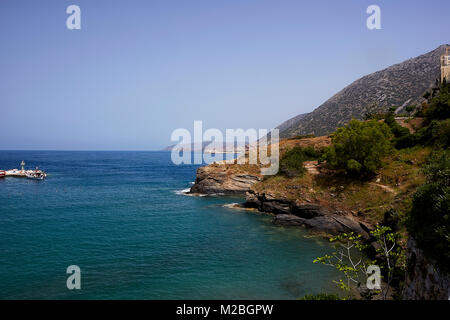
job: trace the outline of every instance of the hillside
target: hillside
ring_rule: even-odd
[[[336,94],[313,111],[306,114],[301,114],[286,121],[278,126],[280,130],[280,136],[284,138],[305,134],[326,135],[347,123],[351,118],[362,119],[367,112],[385,112],[390,106],[399,106],[398,112],[408,105],[417,105],[424,101],[423,96],[424,92],[430,88],[440,76],[440,68],[439,59],[446,46],[442,45],[430,52],[360,78]]]

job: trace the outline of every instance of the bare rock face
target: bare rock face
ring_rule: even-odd
[[[208,165],[210,166],[200,167],[197,171],[196,180],[194,184],[191,188],[190,193],[209,194],[245,194],[255,183],[260,182],[262,178],[260,175],[247,173],[242,173],[224,165]]]
[[[425,255],[422,249],[418,248],[414,239],[410,238],[408,241],[407,255],[408,261],[408,266],[405,279],[405,283],[403,293],[403,299],[408,300],[448,300],[450,297],[450,275],[445,273],[437,267],[436,262]]]

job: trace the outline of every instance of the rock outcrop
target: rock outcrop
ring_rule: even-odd
[[[207,194],[244,194],[256,183],[262,180],[262,176],[255,173],[243,172],[236,170],[237,166],[229,166],[220,164],[216,164],[198,168],[195,183],[191,188],[190,193]]]
[[[191,188],[190,193],[195,194],[240,194],[244,195],[255,183],[262,181],[261,166],[257,165],[241,164],[232,163],[229,161],[211,164],[197,169],[195,184]],[[299,139],[285,139],[280,142],[279,147],[280,155],[282,155],[287,151],[297,146],[302,147],[307,147],[322,148],[331,144],[331,138],[326,137],[318,137]]]
[[[407,252],[408,264],[403,292],[403,299],[408,300],[446,300],[450,299],[450,275],[444,272],[437,267],[437,262],[426,256],[422,249],[419,248],[413,238],[409,238],[408,243]]]
[[[321,206],[317,204],[306,203],[296,200],[295,201],[277,198],[269,194],[264,193],[259,194],[252,190],[246,192],[246,201],[244,205],[246,207],[256,208],[261,211],[265,212],[269,212],[275,215],[272,223],[285,226],[303,226],[312,230],[334,235],[345,232],[354,232],[361,235],[367,240],[370,238],[369,233],[370,227],[365,224],[346,212],[336,211]]]

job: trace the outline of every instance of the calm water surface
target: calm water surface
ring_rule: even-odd
[[[47,180],[39,181],[8,177],[0,180],[0,298],[5,299],[249,299],[294,299],[309,293],[329,292],[336,275],[331,268],[311,263],[314,258],[331,251],[329,244],[322,239],[312,238],[302,228],[282,228],[271,225],[269,216],[252,212],[223,208],[224,204],[242,201],[242,198],[222,197],[189,197],[178,191],[188,188],[195,177],[196,166],[175,166],[170,162],[170,152],[78,152],[0,151],[0,169],[18,168],[22,159],[30,169],[37,165],[49,173]],[[74,264],[81,267],[81,290],[68,290],[66,286],[66,267]]]

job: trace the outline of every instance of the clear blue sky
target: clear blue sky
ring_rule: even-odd
[[[289,118],[298,114],[311,111],[341,89],[359,77],[432,50],[441,44],[450,42],[450,1],[434,0],[428,1],[328,0],[301,1],[229,0],[146,1],[88,0],[36,0],[30,1],[0,0],[0,109],[1,113],[0,136],[0,149],[121,150],[146,150],[159,149],[169,144],[172,130],[182,127],[192,130],[194,120],[203,120],[205,128],[272,128]],[[66,7],[71,4],[80,5],[82,14],[82,30],[66,29]],[[371,3],[381,6],[382,30],[367,30],[366,25],[366,9]]]

